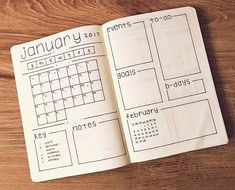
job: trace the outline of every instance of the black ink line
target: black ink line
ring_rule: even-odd
[[[186,14],[180,14],[178,15],[172,15],[172,17],[183,16]]]
[[[180,99],[194,96],[206,93],[205,91],[203,92],[197,93],[189,95],[179,97],[175,98],[169,98],[169,101]]]
[[[186,103],[173,106],[165,107],[166,108],[161,108],[161,110],[170,109],[171,108],[178,107],[186,105],[195,103],[205,101],[208,99],[203,99],[201,100],[195,101]]]
[[[128,120],[126,120],[128,127],[130,137],[133,149],[134,153],[135,151],[134,144],[132,138],[129,124]]]
[[[69,145],[68,136],[67,135],[67,131],[65,129],[65,133],[68,147],[69,155],[70,155],[71,167],[73,164],[72,160],[71,151]]]
[[[121,126],[121,124],[119,120],[119,118],[117,119],[119,128],[122,141],[125,154],[124,152],[125,155],[127,151],[126,150],[125,144],[124,141],[124,134],[123,130]]]
[[[154,42],[157,54],[158,59],[160,66],[160,67],[162,74],[164,80],[165,80],[165,76],[164,75],[161,61],[159,52],[157,44],[155,35],[156,35],[154,32],[152,24],[149,26],[151,26],[152,34],[153,34]]]
[[[167,80],[169,80],[175,79],[183,77],[190,76],[202,73],[200,72],[201,71],[189,74],[178,76],[170,78],[164,78],[165,82]]]
[[[111,114],[117,113],[117,111],[112,112],[106,113],[105,113],[97,115],[91,116],[85,118],[83,119],[88,119],[96,117],[98,117]]]
[[[22,75],[26,75],[30,74],[41,71],[48,69],[54,68],[54,66],[49,66],[51,67],[44,68],[30,72],[22,74]]]
[[[96,62],[98,70],[99,77],[102,89],[102,93],[104,98],[103,102],[105,99],[105,95],[104,91],[102,77],[101,79],[100,68],[97,60],[96,58]],[[96,102],[96,101],[95,100],[95,102]]]
[[[48,133],[51,134],[62,132],[66,132],[66,130],[58,130],[60,131],[55,131]]]
[[[213,122],[216,133],[217,135],[217,130],[214,119],[212,112],[212,111],[208,98],[207,101],[211,114],[211,115]]]
[[[193,45],[194,51],[198,66],[199,70],[200,73],[201,71],[198,59],[195,46],[193,39],[193,38],[190,26],[188,20],[187,16],[188,15],[184,14],[186,18],[188,28],[190,32],[191,40]]]
[[[20,62],[24,62],[29,61],[40,58],[46,56],[51,55],[51,53],[50,53],[40,56],[29,59],[20,61]],[[38,60],[37,59],[37,61],[38,61]]]
[[[116,69],[116,71],[128,68],[136,66],[143,65],[148,63],[152,63],[153,61],[152,60],[150,61],[144,62],[131,65],[119,68]]]
[[[119,118],[115,118],[113,119],[107,120],[98,122],[100,125],[100,123],[104,123],[116,120],[120,119]]]
[[[196,80],[192,80],[192,82],[200,81],[204,79],[194,79]]]
[[[79,159],[78,155],[77,148],[74,135],[74,132],[72,132],[73,139],[75,150],[78,163],[79,165]]]
[[[155,69],[153,68],[146,68],[148,69],[143,69],[136,71],[139,72],[150,70]]]
[[[91,163],[96,162],[103,161],[116,158],[126,155],[126,153],[125,153],[115,156],[102,159],[89,161],[85,162],[80,162],[79,165]]]
[[[78,59],[74,60],[71,61],[73,62],[80,61],[81,60],[93,58],[98,57],[105,57],[105,55],[94,55],[96,56],[92,56]]]
[[[144,27],[146,37],[148,45],[151,58],[152,63],[153,62],[153,58],[150,46],[149,38],[148,37],[146,28],[145,23],[146,22],[142,21],[138,22],[133,23],[135,24],[140,23],[142,22],[142,23]]]
[[[122,102],[124,109],[126,110],[124,102],[124,98],[123,97],[121,87],[119,80],[118,81],[119,91],[120,91]]]
[[[38,156],[37,148],[35,140],[34,139],[34,144],[36,156],[38,167],[39,172],[40,171],[40,167],[39,163]]]
[[[62,125],[66,123],[58,123],[58,124],[47,126],[39,128],[33,129],[32,131],[40,130],[43,129],[52,127]]]
[[[104,43],[100,41],[101,42],[94,42],[83,44],[81,44],[74,46],[69,47],[69,49],[70,49],[82,46],[93,44]]]
[[[162,95],[159,83],[157,76],[156,70],[157,69],[153,68],[156,80],[159,92],[160,93],[161,101],[157,103],[162,103],[163,101]]]

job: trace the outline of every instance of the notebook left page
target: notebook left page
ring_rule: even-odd
[[[31,177],[35,182],[110,169],[123,166],[129,163],[121,130],[121,124],[117,112],[107,69],[107,64],[105,51],[103,45],[103,38],[100,26],[88,26],[69,30],[30,42],[11,47],[11,52],[20,107],[30,169]]]

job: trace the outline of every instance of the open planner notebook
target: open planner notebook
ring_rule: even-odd
[[[140,162],[227,143],[228,141],[209,66],[195,9],[191,7],[181,8],[132,16],[108,22],[101,26],[95,25],[81,27],[72,29],[30,42],[14,46],[11,50],[26,144],[32,180],[37,182],[46,180],[116,168],[135,162]]]

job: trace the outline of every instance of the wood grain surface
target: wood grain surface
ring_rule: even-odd
[[[187,189],[197,190],[206,189],[231,190],[235,189],[235,51],[235,1],[186,1],[182,0],[165,2],[166,1],[134,1],[114,0],[110,1],[94,0],[86,0],[82,1],[70,0],[0,0],[0,190],[41,190],[54,189],[52,190],[65,189],[69,190],[76,189],[110,189],[114,190],[125,189],[134,189],[189,190]],[[191,152],[156,160],[131,165],[121,168],[108,171],[66,178],[40,183],[32,183],[30,177],[24,139],[17,96],[14,76],[9,49],[13,45],[33,40],[68,29],[75,27],[92,24],[102,24],[110,20],[126,16],[172,8],[182,7],[183,6],[191,6],[196,7],[208,56],[228,135],[230,140],[228,145]]]

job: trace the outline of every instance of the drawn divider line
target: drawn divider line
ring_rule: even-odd
[[[199,100],[195,101],[182,104],[171,106],[163,108],[161,108],[161,110],[170,109],[171,108],[178,107],[186,105],[195,103],[204,101],[208,101],[208,99],[201,99],[203,100]]]
[[[99,124],[108,122],[116,120],[120,119],[119,118],[116,118],[108,120],[98,122]]]
[[[48,128],[57,126],[65,124],[63,121],[62,123],[58,123],[53,125],[45,126],[40,128],[36,128],[31,131],[35,131]]]
[[[192,82],[202,81],[204,79],[194,79],[196,80],[192,80]]]
[[[90,119],[96,117],[98,117],[106,115],[113,114],[117,113],[117,111],[112,111],[114,112],[102,113],[104,114],[95,115],[83,118],[86,119]]]
[[[148,69],[143,69],[136,71],[139,72],[150,70],[155,69],[153,68],[146,68]]]
[[[51,67],[44,68],[30,72],[24,73],[22,74],[23,76],[26,75],[39,72],[42,71],[49,69],[54,68],[54,66],[49,66]]]
[[[55,131],[48,133],[51,134],[62,132],[65,132],[66,134],[66,130],[64,128],[63,130]]]
[[[105,55],[93,55],[95,56],[86,57],[74,60],[71,61],[74,62],[87,59],[99,57],[105,57]]]

